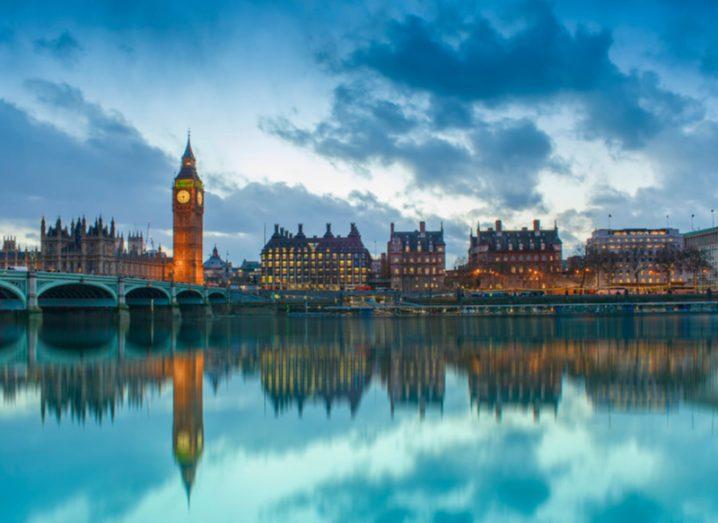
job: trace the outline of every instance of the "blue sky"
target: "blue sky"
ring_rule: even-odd
[[[469,228],[501,218],[510,226],[528,225],[534,216],[559,225],[568,252],[612,213],[614,226],[689,226],[692,213],[697,227],[711,225],[718,147],[716,92],[718,77],[718,37],[710,26],[718,7],[698,1],[670,2],[388,2],[344,3],[306,2],[85,2],[5,2],[0,6],[0,173],[5,189],[0,224],[2,234],[16,234],[23,243],[36,244],[39,217],[114,216],[124,230],[150,227],[154,240],[170,246],[170,188],[189,127],[207,191],[206,252],[216,243],[236,261],[258,257],[265,222],[320,232],[329,220],[340,233],[356,222],[369,249],[385,244],[390,220],[408,229],[424,218],[432,228],[444,221],[451,259],[464,255]]]

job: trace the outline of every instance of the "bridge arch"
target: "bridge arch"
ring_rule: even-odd
[[[227,299],[226,291],[222,290],[215,289],[208,292],[207,298],[210,303],[225,303]]]
[[[199,305],[204,304],[204,298],[203,293],[199,290],[190,288],[186,288],[178,291],[176,297],[178,304],[183,305]]]
[[[148,306],[152,304],[157,305],[169,305],[171,301],[171,294],[165,289],[160,287],[150,286],[136,286],[130,288],[125,291],[125,303],[129,306]]]
[[[0,309],[4,308],[1,300],[8,300],[8,305],[10,301],[19,301],[21,306],[24,308],[27,301],[24,295],[21,290],[11,284],[6,282],[0,281]]]
[[[38,304],[41,308],[50,307],[112,307],[117,305],[117,294],[113,289],[103,283],[86,282],[58,281],[46,284],[38,292]]]

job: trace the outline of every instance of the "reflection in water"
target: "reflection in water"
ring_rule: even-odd
[[[631,411],[674,411],[681,402],[692,401],[715,404],[716,357],[712,349],[712,336],[718,332],[718,323],[707,317],[654,317],[587,319],[519,319],[436,318],[418,319],[295,319],[264,317],[175,322],[170,318],[138,316],[128,320],[95,314],[75,316],[48,315],[28,323],[8,317],[0,318],[0,383],[5,404],[12,404],[22,391],[39,391],[40,417],[77,422],[114,420],[119,409],[137,409],[169,383],[173,388],[172,417],[172,449],[189,499],[204,444],[203,381],[206,377],[214,393],[234,376],[259,377],[259,386],[278,417],[296,408],[300,417],[309,404],[322,406],[328,418],[335,407],[345,405],[353,418],[372,383],[385,390],[388,411],[415,409],[422,418],[428,409],[443,412],[448,370],[465,380],[470,405],[479,411],[489,410],[500,422],[503,410],[509,406],[530,412],[538,419],[544,410],[556,415],[566,378],[581,383],[595,409]]]

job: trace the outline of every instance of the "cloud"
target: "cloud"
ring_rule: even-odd
[[[230,248],[230,255],[236,259],[238,252],[245,256],[257,257],[261,248],[265,226],[268,235],[272,233],[274,223],[293,231],[302,222],[306,235],[324,234],[326,222],[331,222],[335,234],[348,235],[350,223],[356,223],[366,247],[374,254],[375,242],[378,250],[384,250],[389,236],[389,223],[395,222],[398,229],[418,229],[418,223],[409,217],[410,213],[383,203],[370,193],[354,191],[345,199],[329,195],[313,194],[301,185],[290,186],[284,183],[252,182],[240,187],[235,187],[225,193],[224,197],[208,193],[206,208],[205,229],[210,239],[215,232],[226,232],[230,235],[223,237],[221,243]],[[463,224],[446,221],[444,225],[448,251],[453,254],[463,254],[466,247],[466,236]],[[440,228],[441,217],[430,215],[425,217],[430,228]]]
[[[373,166],[401,165],[411,173],[417,188],[435,190],[449,194],[479,195],[491,193],[496,206],[518,209],[539,207],[542,201],[535,189],[539,172],[544,169],[560,170],[560,162],[554,158],[551,138],[528,119],[504,119],[492,122],[473,121],[472,125],[449,135],[435,133],[436,127],[468,122],[472,118],[461,105],[455,106],[456,112],[437,122],[430,117],[437,107],[433,102],[426,113],[416,104],[394,102],[372,95],[366,86],[341,84],[334,91],[330,115],[312,128],[299,128],[284,117],[266,118],[259,124],[264,130],[296,145],[309,148],[331,161],[340,161],[355,166],[359,172],[368,173]]]
[[[140,219],[167,226],[169,222],[169,190],[175,165],[162,151],[148,144],[136,129],[118,115],[107,112],[101,106],[86,101],[81,91],[66,84],[57,84],[41,80],[32,80],[25,84],[30,93],[34,93],[40,106],[64,112],[68,117],[85,124],[87,139],[77,138],[54,126],[34,118],[26,111],[0,98],[0,155],[3,159],[3,181],[6,200],[3,213],[16,219],[38,223],[41,215],[70,217],[86,213],[89,218],[102,214],[128,220]]]
[[[489,108],[518,103],[528,107],[538,103],[577,102],[582,108],[582,128],[592,138],[600,138],[630,149],[639,148],[663,128],[672,124],[676,115],[695,116],[694,105],[686,98],[677,96],[661,87],[655,75],[622,72],[611,59],[609,52],[613,44],[613,35],[606,29],[592,31],[581,25],[572,31],[560,21],[545,1],[528,1],[514,5],[504,17],[509,29],[500,30],[496,24],[483,17],[468,17],[448,25],[414,15],[390,21],[385,35],[355,49],[343,62],[343,72],[370,72],[405,90],[429,94],[435,104],[462,102],[466,104],[478,103]],[[671,113],[661,110],[666,102],[670,103]],[[466,109],[460,114],[466,123]]]
[[[34,47],[36,51],[47,54],[59,61],[69,64],[73,64],[77,62],[82,51],[82,47],[74,36],[66,29],[55,38],[39,38],[34,41]]]
[[[67,220],[78,215],[114,217],[125,227],[144,227],[150,222],[154,239],[167,247],[171,246],[171,220],[170,187],[178,167],[177,161],[149,143],[122,115],[87,100],[81,90],[67,84],[35,79],[24,82],[26,90],[33,95],[41,108],[58,114],[82,130],[83,138],[68,134],[64,130],[32,117],[28,112],[0,99],[0,154],[3,158],[3,171],[12,174],[4,178],[4,188],[7,200],[3,211],[13,219],[3,225],[9,230],[35,230],[43,214],[51,221],[58,215]],[[371,194],[355,191],[347,199],[311,193],[303,186],[268,182],[254,182],[241,185],[223,183],[213,192],[216,177],[208,173],[200,173],[209,182],[205,217],[206,251],[216,242],[223,252],[229,250],[233,259],[256,258],[263,243],[263,231],[266,224],[270,234],[274,222],[293,229],[301,221],[310,234],[323,234],[325,222],[333,222],[335,233],[347,235],[350,223],[356,222],[368,247],[373,253],[375,240],[381,249],[388,238],[388,224],[393,221],[400,227],[415,229],[418,225],[411,217],[413,210],[398,209],[383,203]],[[446,222],[447,240],[457,254],[465,249],[463,224]],[[431,226],[439,228],[440,216],[424,216]],[[391,107],[384,107],[383,111],[389,115]]]

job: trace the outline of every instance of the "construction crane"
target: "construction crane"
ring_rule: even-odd
[[[150,243],[149,244],[151,245],[151,249],[154,250],[154,244],[152,240],[150,238],[150,227],[151,223],[149,222],[148,221],[145,239],[146,244]]]

